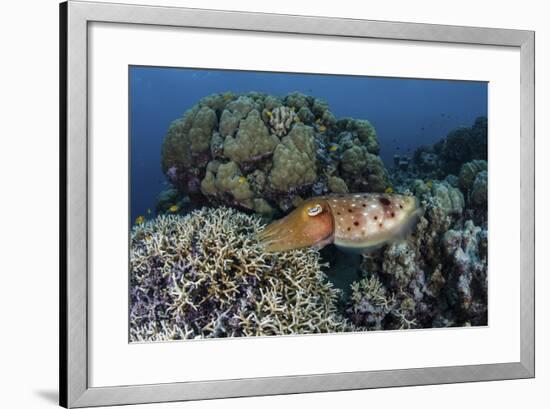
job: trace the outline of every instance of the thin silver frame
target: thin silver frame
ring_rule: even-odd
[[[532,31],[316,17],[205,10],[182,8],[69,1],[60,5],[60,166],[60,266],[60,405],[67,407],[82,407],[283,394],[360,389],[369,388],[528,378],[534,377],[535,369],[534,320],[534,257],[535,221],[534,196],[535,192],[534,163],[534,66],[535,35]],[[521,62],[520,95],[521,137],[520,164],[521,168],[520,301],[520,361],[491,364],[340,373],[211,381],[103,387],[90,387],[88,381],[88,242],[88,164],[87,112],[88,84],[88,26],[89,22],[102,22],[313,35],[487,45],[519,48]]]

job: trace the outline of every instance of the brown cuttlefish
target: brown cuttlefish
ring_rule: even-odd
[[[344,250],[361,253],[367,253],[387,243],[405,236],[412,231],[423,212],[415,197],[396,194],[367,193],[362,194],[331,195],[309,199],[285,217],[270,224],[259,235],[259,239],[268,252],[278,252],[308,247],[321,248],[331,243]]]

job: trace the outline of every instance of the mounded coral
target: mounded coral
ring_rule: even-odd
[[[268,129],[262,120],[257,110],[253,110],[248,113],[247,118],[240,122],[236,137],[229,135],[225,138],[224,145],[224,156],[237,163],[250,162],[263,158],[273,153],[280,141],[276,135],[270,134]]]
[[[224,193],[228,194],[238,202],[249,205],[249,207],[253,207],[251,200],[253,196],[250,186],[246,178],[242,174],[238,166],[235,162],[230,162],[222,164],[213,161],[208,164],[206,175],[201,183],[201,189],[203,193],[214,195],[220,193]]]
[[[365,146],[354,145],[347,149],[343,152],[341,161],[342,175],[348,186],[351,186],[353,191],[359,191],[382,192],[389,186],[389,177],[382,161],[378,156],[370,153]]]
[[[302,124],[297,124],[275,149],[273,160],[273,167],[270,173],[269,180],[273,189],[284,192],[304,185],[312,184],[317,179],[316,164],[316,149],[313,128]]]
[[[461,215],[465,206],[464,196],[458,188],[454,187],[447,181],[430,181],[427,183],[417,178],[413,183],[412,189],[416,196],[427,201],[436,201],[438,206],[447,214]]]
[[[162,147],[162,169],[168,180],[181,196],[188,195],[196,205],[220,204],[249,209],[264,215],[290,211],[295,204],[309,197],[332,192],[381,192],[389,186],[388,174],[378,154],[379,146],[375,128],[366,120],[347,118],[336,120],[325,100],[295,92],[282,97],[254,92],[239,95],[231,93],[215,94],[203,98],[170,126]],[[231,171],[231,175],[218,174],[218,168]]]
[[[470,200],[473,206],[487,208],[488,188],[488,175],[487,171],[482,171],[477,174],[471,189],[470,194]]]
[[[340,293],[326,278],[318,251],[309,249],[275,254],[266,253],[255,237],[263,227],[259,218],[222,207],[216,209],[204,208],[184,216],[162,216],[133,227],[131,234],[130,259],[131,270],[130,283],[130,341],[147,341],[261,335],[275,335],[349,331],[355,328],[338,313],[336,306]]]
[[[473,207],[487,209],[488,184],[487,163],[485,160],[475,160],[470,162],[463,164],[459,175],[459,183],[461,188],[468,199],[468,200]]]
[[[338,194],[345,194],[349,191],[347,186],[344,180],[340,178],[335,176],[332,176],[328,178],[328,187],[330,191],[330,192]]]
[[[487,170],[487,161],[483,160],[475,160],[462,164],[459,175],[459,184],[462,190],[466,193],[470,190],[476,177],[479,172]]]

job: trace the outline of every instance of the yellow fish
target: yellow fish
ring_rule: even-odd
[[[140,224],[144,223],[145,219],[145,217],[141,215],[137,217],[136,216],[135,223],[136,225],[140,225]]]
[[[328,150],[332,152],[334,152],[338,150],[338,146],[337,145],[334,145],[330,146]]]
[[[426,185],[430,190],[433,186],[433,184],[432,180],[428,180],[426,183]]]
[[[321,248],[332,243],[344,250],[362,253],[367,253],[387,243],[409,234],[415,226],[423,212],[415,197],[395,194],[367,193],[361,194],[331,195],[309,199],[285,217],[270,224],[259,234],[258,238],[268,252],[278,252],[308,247]]]
[[[242,176],[238,179],[239,184],[243,184],[247,181],[246,177]]]
[[[178,205],[173,205],[171,206],[170,206],[168,210],[173,213],[177,212],[180,209]]]
[[[317,124],[321,123],[321,119],[319,118],[317,118],[315,122]]]
[[[321,132],[325,132],[326,130],[326,126],[322,125],[319,126],[319,131]]]
[[[270,119],[273,115],[271,111],[266,111],[266,114]]]
[[[390,186],[386,188],[384,192],[388,194],[392,194],[394,191],[393,187]]]

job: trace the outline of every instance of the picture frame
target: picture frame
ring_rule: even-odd
[[[535,229],[534,197],[535,193],[534,168],[534,49],[534,31],[389,22],[319,17],[296,16],[148,6],[68,1],[60,5],[60,234],[60,404],[65,407],[81,407],[284,394],[496,380],[530,378],[535,376],[534,313],[534,251]],[[90,292],[89,247],[89,181],[92,176],[89,167],[89,94],[88,61],[90,42],[88,27],[92,22],[138,25],[153,27],[176,27],[303,35],[356,39],[381,39],[389,41],[405,40],[432,43],[497,46],[518,49],[520,54],[520,182],[520,284],[519,288],[520,310],[520,357],[518,361],[473,365],[439,366],[392,370],[357,371],[308,375],[275,376],[217,380],[93,387],[89,381]]]

